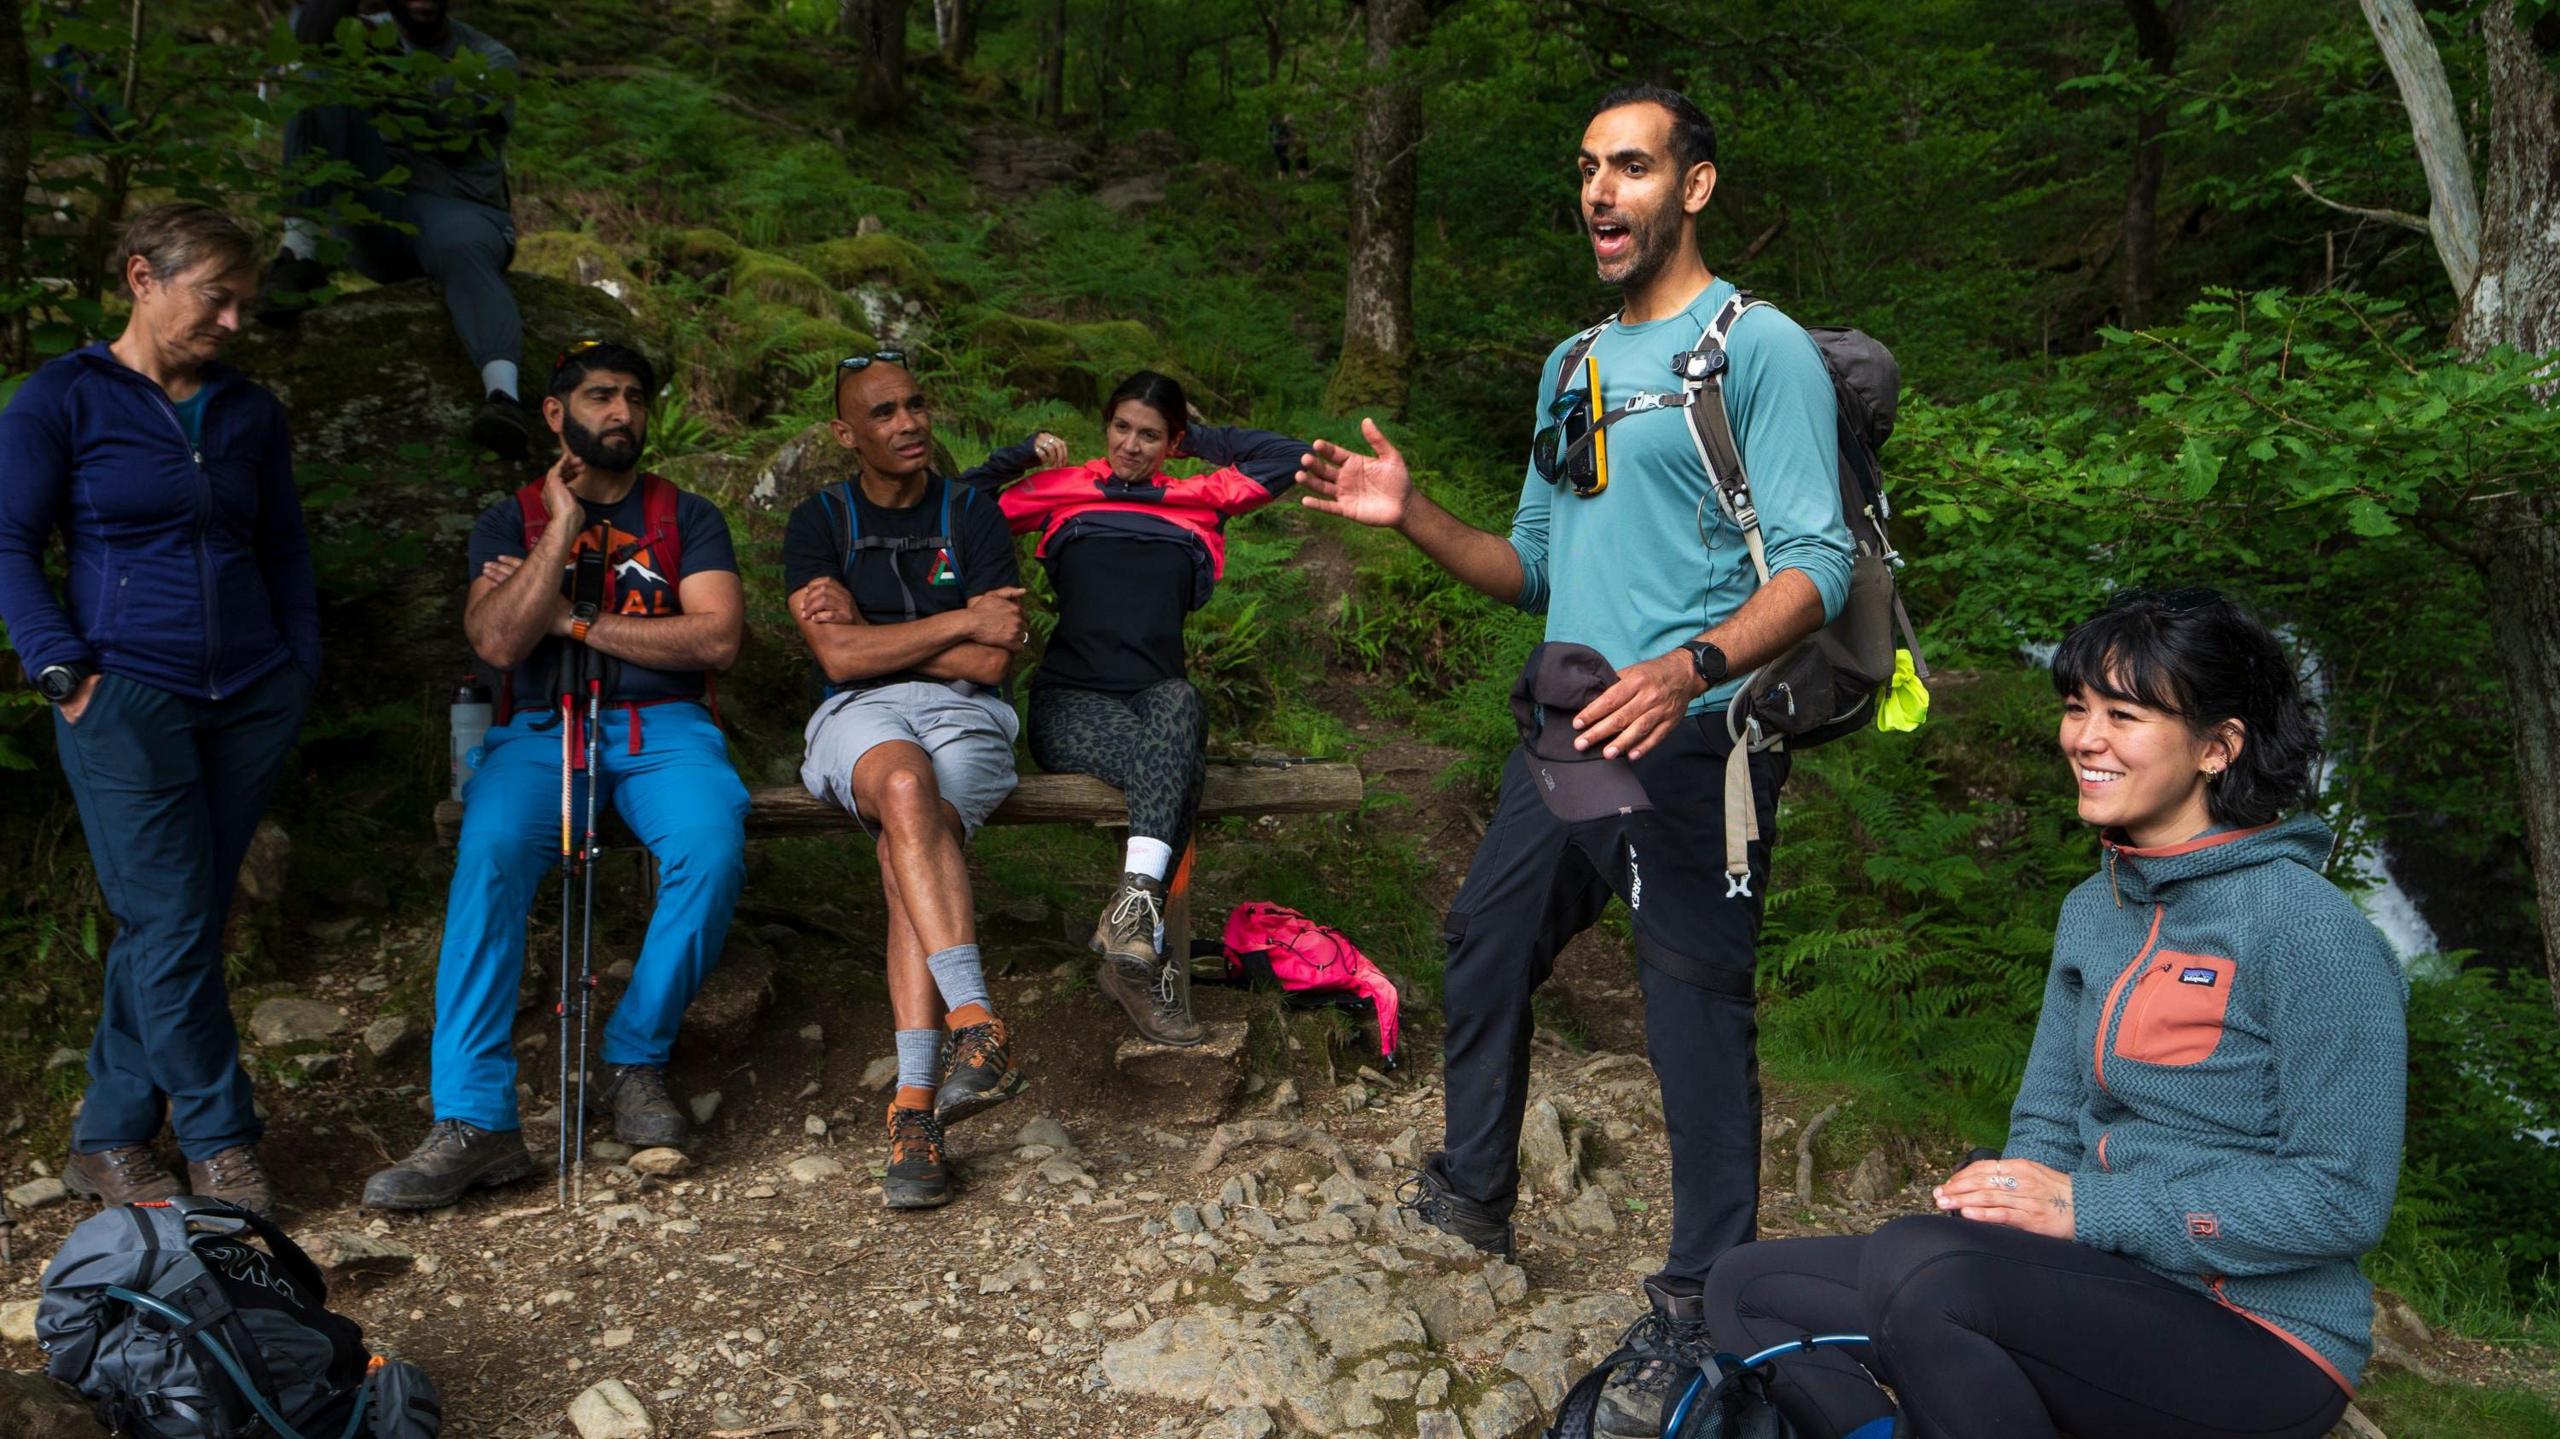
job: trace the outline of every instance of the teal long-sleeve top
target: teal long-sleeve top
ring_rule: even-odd
[[[1759,586],[1741,531],[1716,508],[1683,411],[1666,407],[1626,416],[1604,431],[1608,486],[1589,499],[1549,484],[1529,466],[1509,538],[1523,569],[1519,608],[1547,616],[1545,639],[1587,644],[1619,668],[1657,657],[1731,617]],[[1853,548],[1840,501],[1835,397],[1828,371],[1804,329],[1771,305],[1761,303],[1737,319],[1727,340],[1726,400],[1761,520],[1769,572],[1800,571],[1820,593],[1826,621],[1839,615],[1849,589]],[[1672,357],[1692,348],[1736,287],[1719,278],[1678,315],[1637,325],[1612,321],[1593,342],[1605,410],[1641,393],[1678,391]],[[1547,425],[1568,340],[1550,354],[1541,372],[1536,424]],[[1692,712],[1723,707],[1744,680],[1739,674],[1694,701]]]
[[[2107,842],[2103,870],[2069,895],[2060,918],[2043,1009],[2013,1113],[2005,1153],[2071,1174],[2076,1240],[2126,1257],[2232,1307],[2293,1344],[2351,1392],[2371,1350],[2372,1292],[2358,1261],[2379,1242],[2392,1209],[2401,1156],[2406,1088],[2405,975],[2386,941],[2321,871],[2331,834],[2316,817],[2303,816],[2149,849]]]

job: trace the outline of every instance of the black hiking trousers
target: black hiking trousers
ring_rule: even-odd
[[[1867,1236],[1782,1239],[1737,1247],[1716,1264],[1705,1289],[1706,1315],[1717,1349],[1744,1356],[1810,1333],[1864,1333],[1873,1343],[1776,1359],[1772,1396],[1807,1439],[1833,1439],[1891,1410],[1859,1365],[1893,1387],[1913,1439],[2209,1439],[2321,1439],[2347,1406],[2347,1395],[2321,1364],[2246,1316],[2124,1257],[2077,1243],[1946,1214],[1896,1219]]]
[[[1516,749],[1502,774],[1499,803],[1445,923],[1446,1119],[1444,1150],[1432,1160],[1432,1174],[1447,1190],[1508,1217],[1517,1196],[1519,1143],[1528,1089],[1533,997],[1564,945],[1594,922],[1613,893],[1631,910],[1650,1057],[1662,1094],[1673,1179],[1673,1240],[1659,1276],[1682,1288],[1702,1280],[1719,1254],[1754,1237],[1757,1211],[1761,1098],[1757,1070],[1753,976],[1778,798],[1790,761],[1784,753],[1757,754],[1748,762],[1762,840],[1750,845],[1751,893],[1729,897],[1724,865],[1724,715],[1714,712],[1687,718],[1633,765],[1654,810],[1568,825],[1547,808]]]

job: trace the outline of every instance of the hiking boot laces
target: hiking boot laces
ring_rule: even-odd
[[[1126,888],[1109,913],[1108,922],[1115,931],[1121,933],[1135,933],[1152,941],[1156,928],[1162,921],[1160,900],[1148,890],[1133,884]]]
[[[269,1179],[253,1147],[243,1144],[220,1152],[203,1161],[207,1178],[214,1189],[227,1191],[270,1188]]]
[[[1699,1368],[1712,1352],[1712,1337],[1704,1318],[1679,1318],[1651,1309],[1625,1332],[1620,1347],[1651,1351],[1651,1356],[1634,1365],[1627,1373],[1626,1387],[1651,1393],[1666,1391],[1680,1368]]]
[[[468,1149],[471,1142],[471,1127],[461,1120],[441,1119],[433,1122],[427,1134],[413,1151],[407,1162],[418,1161],[447,1154],[458,1154]]]
[[[998,1023],[991,1020],[986,1022],[962,1027],[952,1035],[948,1066],[949,1071],[954,1074],[970,1068],[996,1066],[1004,1051]]]
[[[1454,1212],[1447,1196],[1423,1175],[1413,1173],[1400,1182],[1396,1191],[1396,1200],[1400,1207],[1435,1227],[1444,1227],[1453,1216]]]
[[[944,1138],[941,1127],[932,1110],[894,1107],[890,1120],[890,1163],[894,1165],[913,1159],[928,1163],[939,1162]]]
[[[1178,1016],[1184,1012],[1179,990],[1181,975],[1174,961],[1167,961],[1161,966],[1153,984],[1155,1007],[1161,1015]]]

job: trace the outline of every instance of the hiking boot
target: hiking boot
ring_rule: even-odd
[[[946,1127],[982,1112],[1017,1096],[1025,1086],[1027,1079],[1010,1058],[1006,1026],[999,1017],[982,1023],[963,1026],[954,1033],[946,1055],[944,1073],[935,1095],[934,1111]]]
[[[1163,882],[1130,872],[1102,917],[1089,947],[1104,956],[1098,977],[1100,990],[1123,1008],[1140,1037],[1152,1043],[1184,1047],[1200,1043],[1205,1035],[1191,1010],[1188,956],[1160,957],[1155,948],[1155,936],[1162,919]]]
[[[617,1139],[638,1149],[683,1146],[691,1129],[684,1113],[669,1095],[663,1065],[607,1065],[606,1081],[591,1106],[611,1112]]]
[[[1657,1279],[1647,1279],[1642,1286],[1651,1307],[1625,1334],[1620,1347],[1645,1356],[1616,1370],[1603,1390],[1594,1418],[1594,1439],[1659,1439],[1665,1413],[1713,1350],[1701,1296],[1670,1294]]]
[[[1460,1197],[1449,1189],[1441,1175],[1442,1153],[1431,1153],[1424,1168],[1403,1180],[1396,1193],[1399,1206],[1433,1227],[1457,1236],[1482,1251],[1512,1261],[1516,1250],[1514,1231],[1508,1217],[1497,1213],[1492,1207]]]
[[[518,464],[529,462],[534,449],[535,429],[531,414],[517,398],[491,390],[467,426],[466,437],[472,446],[495,453],[505,461]]]
[[[70,1192],[111,1207],[143,1202],[166,1200],[183,1192],[176,1178],[156,1158],[147,1144],[128,1144],[90,1153],[73,1152],[69,1157],[61,1177]]]
[[[419,1146],[404,1160],[369,1177],[360,1200],[365,1207],[396,1210],[428,1210],[452,1205],[471,1189],[510,1183],[530,1175],[536,1166],[519,1130],[489,1131],[458,1120],[437,1120]]]
[[[881,1183],[887,1209],[919,1209],[943,1206],[951,1200],[951,1178],[945,1149],[943,1121],[932,1109],[891,1106],[887,1121],[890,1140],[889,1161]]]
[[[271,327],[288,327],[297,322],[302,314],[317,304],[316,293],[328,285],[331,272],[328,266],[315,259],[306,259],[286,249],[269,263],[262,278],[260,301],[254,317],[261,323]]]
[[[224,1149],[201,1161],[191,1161],[186,1165],[189,1188],[194,1195],[226,1202],[263,1218],[273,1219],[274,1189],[253,1145],[243,1144]]]

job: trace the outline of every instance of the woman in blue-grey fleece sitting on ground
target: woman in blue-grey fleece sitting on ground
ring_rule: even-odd
[[[2267,629],[2216,593],[2125,594],[2065,639],[2052,668],[2062,703],[2059,743],[2078,785],[2079,815],[2101,832],[2102,867],[2065,901],[2044,1003],[2002,1158],[1968,1164],[1935,1191],[1940,1215],[1897,1220],[1864,1237],[1785,1239],[1730,1250],[1706,1280],[1704,1322],[1717,1349],[1747,1353],[1811,1332],[1864,1332],[1874,1343],[1852,1352],[1896,1391],[1912,1435],[2318,1439],[2338,1420],[2369,1354],[2373,1303],[2358,1261],[2382,1236],[2399,1171],[2405,1092],[2404,974],[2381,937],[2322,872],[2332,836],[2312,814],[2318,732],[2292,667]],[[1846,1357],[1780,1360],[1775,1393],[1807,1436],[1836,1436],[1887,1411],[1878,1392]]]

